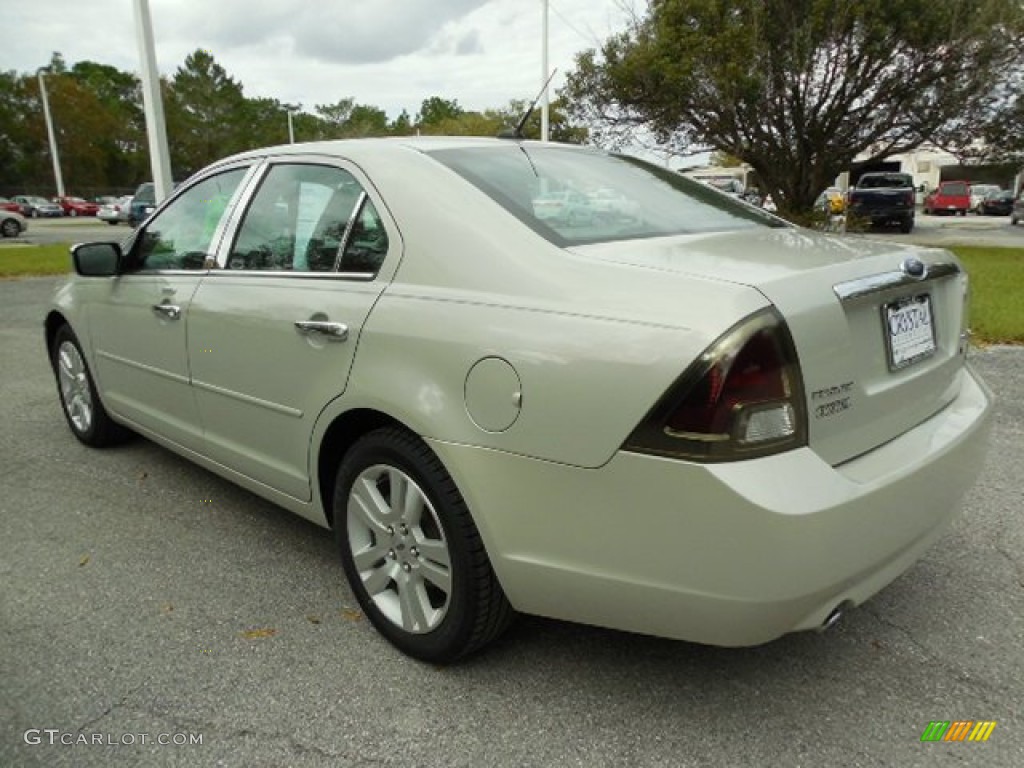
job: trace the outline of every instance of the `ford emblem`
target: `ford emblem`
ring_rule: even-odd
[[[908,258],[902,262],[901,270],[908,276],[918,279],[923,279],[926,275],[926,267],[924,263],[916,258]]]

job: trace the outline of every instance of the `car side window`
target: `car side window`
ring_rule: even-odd
[[[340,262],[343,271],[351,271],[345,261],[374,266],[358,270],[376,272],[386,250],[387,239],[380,220],[358,181],[349,173],[337,167],[295,163],[274,165],[269,169],[246,212],[228,257],[227,268],[241,270],[313,272],[331,272],[337,270],[343,242],[347,244]]]
[[[355,219],[340,262],[341,272],[365,273],[376,274],[382,264],[388,248],[388,237],[384,226],[375,206],[369,198],[365,198],[360,210]]]
[[[147,222],[133,250],[132,265],[135,270],[194,270],[203,269],[208,259],[212,258],[215,245],[213,237],[230,200],[248,169],[239,168],[209,177],[188,189]]]

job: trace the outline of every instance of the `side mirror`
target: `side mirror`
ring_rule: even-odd
[[[114,242],[99,242],[74,245],[71,250],[75,271],[80,275],[88,277],[106,277],[118,275],[122,257],[122,253],[120,245]]]

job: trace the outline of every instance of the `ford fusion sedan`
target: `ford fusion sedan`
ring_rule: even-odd
[[[992,406],[990,394],[968,362],[967,277],[954,255],[939,249],[833,237],[801,229],[701,184],[634,158],[550,143],[428,137],[293,145],[253,151],[220,161],[187,180],[123,243],[90,243],[73,248],[74,274],[56,293],[44,326],[61,404],[75,438],[101,448],[136,432],[332,531],[347,582],[372,624],[399,649],[423,661],[451,662],[488,644],[519,612],[728,647],[764,643],[785,633],[827,626],[908,569],[947,528],[982,461]],[[630,216],[593,215],[585,206],[612,196]],[[550,201],[572,199],[577,216],[552,215]]]

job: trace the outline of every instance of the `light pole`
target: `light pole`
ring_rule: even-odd
[[[58,197],[63,197],[65,193],[53,123],[49,106],[44,74],[40,69],[38,77],[41,98],[48,137]]]
[[[548,22],[549,0],[542,0],[542,80],[543,90],[541,110],[541,141],[547,142],[549,138],[549,106],[548,81],[550,77],[548,70]]]
[[[294,131],[293,118],[293,112],[289,109],[287,112],[287,118],[289,141],[290,145],[295,143]]]
[[[135,10],[136,31],[142,67],[141,75],[145,116],[156,203],[160,202],[170,194],[173,183],[171,174],[169,154],[159,77],[156,60],[151,20],[149,11],[148,0],[135,0],[134,6]]]

